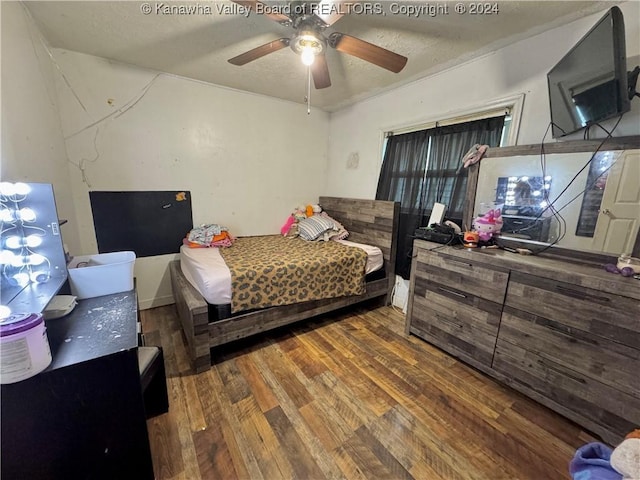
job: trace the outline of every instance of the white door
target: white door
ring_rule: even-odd
[[[624,253],[631,253],[639,230],[640,222],[640,150],[630,150],[624,152],[616,161],[609,174],[603,195],[600,211],[593,239],[593,249],[618,255]]]

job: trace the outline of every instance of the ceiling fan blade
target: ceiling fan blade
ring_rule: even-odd
[[[288,46],[290,40],[287,38],[281,38],[276,40],[255,48],[228,60],[228,62],[234,65],[241,66],[246,64],[252,61],[279,50]]]
[[[329,42],[332,47],[339,51],[359,58],[396,73],[398,73],[403,69],[407,62],[407,58],[391,51],[367,42],[363,40],[341,33],[335,32],[330,35]]]
[[[314,83],[316,89],[321,89],[326,88],[331,86],[331,83],[328,66],[326,60],[325,54],[321,54],[316,56],[314,62],[311,66],[311,72],[313,77]]]
[[[356,1],[342,0],[322,0],[313,7],[313,11],[317,17],[321,19],[327,26],[330,26],[336,22],[348,12],[350,5],[357,3]]]
[[[260,12],[266,16],[279,23],[284,24],[290,24],[292,20],[286,15],[279,13],[275,12],[271,12],[264,3],[258,0],[231,0],[233,2],[246,7],[255,12]],[[262,5],[264,8],[258,6],[258,4]]]

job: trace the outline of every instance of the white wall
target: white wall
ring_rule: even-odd
[[[92,190],[187,190],[191,192],[194,224],[217,223],[226,225],[234,235],[276,234],[293,208],[301,203],[315,202],[320,194],[324,194],[328,143],[328,114],[315,110],[308,116],[305,106],[116,63],[100,58],[63,50],[54,50],[55,60],[65,78],[58,76],[57,84],[62,122],[71,168],[71,181],[81,241],[79,254],[96,253],[97,249],[88,192]],[[142,308],[173,302],[167,267],[174,255],[138,258],[135,273]]]
[[[59,217],[70,221],[61,228],[64,240],[71,250],[79,249],[80,243],[75,218],[75,211],[71,195],[71,185],[68,173],[66,152],[57,105],[57,100],[52,65],[46,50],[40,40],[37,28],[25,12],[21,4],[17,2],[1,2],[1,66],[2,86],[1,177],[3,181],[15,182],[19,181],[49,183],[53,184]]]
[[[546,74],[603,15],[597,14],[511,45],[467,63],[425,78],[333,113],[331,117],[327,194],[370,198],[374,198],[382,159],[381,154],[383,133],[402,126],[415,125],[449,117],[451,113],[475,108],[502,98],[524,93],[525,97],[518,141],[519,145],[540,143],[550,120]],[[628,2],[621,5],[625,21],[627,57],[636,62],[628,65],[629,71],[636,65],[640,51],[640,2]],[[640,98],[632,101],[632,111],[626,114],[616,131],[615,136],[640,134]],[[348,168],[348,162],[356,153],[359,157],[359,168]],[[592,138],[604,135],[598,128],[592,128]],[[605,129],[613,127],[613,122],[604,122]],[[565,139],[582,138],[581,132]],[[550,133],[545,141],[552,141]]]

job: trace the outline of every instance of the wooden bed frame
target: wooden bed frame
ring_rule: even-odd
[[[392,289],[395,281],[394,269],[399,208],[398,202],[354,199],[334,197],[320,197],[319,203],[327,213],[341,223],[350,233],[348,240],[377,246],[383,251],[385,277],[367,282],[366,293],[362,295],[319,300],[263,309],[242,314],[225,319],[209,322],[209,304],[186,279],[181,270],[179,261],[170,262],[170,274],[177,312],[180,319],[187,342],[192,364],[197,373],[209,370],[211,363],[210,348],[331,311],[366,300],[383,296],[385,303],[389,303]]]

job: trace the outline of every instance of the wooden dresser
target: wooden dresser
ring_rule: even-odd
[[[516,389],[578,423],[614,446],[628,433],[640,425],[640,281],[605,272],[602,268],[542,257],[524,256],[497,250],[467,250],[415,240],[406,331],[416,335]]]

